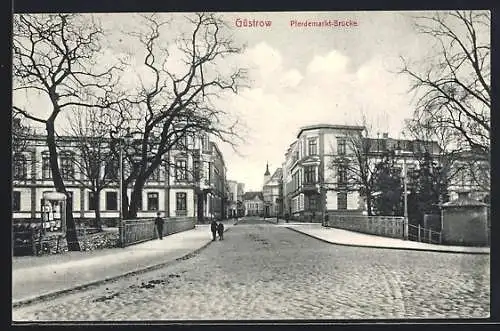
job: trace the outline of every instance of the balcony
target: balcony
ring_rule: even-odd
[[[300,192],[307,194],[316,193],[320,193],[320,189],[319,182],[304,182],[301,187],[300,190]]]

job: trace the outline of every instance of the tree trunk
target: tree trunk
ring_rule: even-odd
[[[95,227],[99,229],[100,232],[102,230],[102,226],[100,210],[100,195],[101,191],[96,191],[98,192],[94,192],[94,199],[95,199],[94,203],[95,209]]]
[[[372,211],[372,198],[371,193],[369,193],[366,195],[367,203],[367,212],[368,216],[373,216]]]
[[[134,187],[132,192],[128,210],[128,217],[129,219],[133,219],[137,217],[138,201],[142,198],[141,193],[144,187],[146,179],[142,176],[138,176],[134,184]]]
[[[49,151],[49,156],[52,175],[54,185],[57,192],[63,193],[67,196],[66,211],[66,238],[69,251],[81,251],[79,244],[72,212],[73,212],[72,199],[69,195],[64,184],[60,171],[58,161],[58,157],[55,138],[55,130],[53,120],[49,120],[46,124],[47,136],[47,144]]]

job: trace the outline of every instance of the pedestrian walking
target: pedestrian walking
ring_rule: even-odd
[[[217,231],[219,236],[219,240],[223,240],[224,228],[224,226],[222,222],[220,222],[217,227]]]
[[[212,241],[215,241],[216,239],[216,235],[218,226],[216,221],[214,220],[212,220],[211,225],[212,238],[213,238]]]
[[[163,225],[164,221],[162,217],[160,211],[159,213],[158,211],[157,216],[155,219],[155,224],[158,234],[158,239],[162,240],[163,232]]]

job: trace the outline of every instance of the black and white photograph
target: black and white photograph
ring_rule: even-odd
[[[12,167],[12,322],[48,322],[233,321],[404,321],[490,319],[490,252],[491,12],[487,10],[372,11],[134,12],[14,13],[12,21]]]

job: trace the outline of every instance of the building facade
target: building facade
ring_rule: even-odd
[[[245,209],[245,216],[263,216],[264,214],[264,201],[262,192],[246,192],[243,196],[243,201]]]
[[[137,217],[142,218],[154,217],[159,210],[167,217],[177,217],[181,216],[196,217],[200,220],[216,216],[225,216],[220,211],[223,198],[226,169],[223,158],[215,143],[210,141],[208,136],[187,137],[184,149],[173,150],[163,156],[164,161],[160,167],[153,172],[146,182],[139,202]],[[48,150],[44,135],[34,135],[28,139],[25,149],[13,154],[13,184],[12,193],[13,219],[41,219],[42,193],[55,190],[51,174]],[[96,202],[94,195],[89,188],[89,180],[79,166],[85,162],[77,139],[70,137],[58,137],[58,160],[64,182],[72,200],[74,219],[90,219],[95,217]],[[101,218],[119,218],[120,213],[119,176],[119,165],[111,157],[108,163],[99,165],[103,168],[110,167],[114,169],[110,174],[110,182],[101,190],[99,202]],[[131,168],[124,161],[123,167],[125,176]],[[130,200],[132,186],[127,189]]]
[[[278,216],[282,214],[282,168],[277,168],[271,176],[267,164],[266,166],[266,171],[264,177],[263,195],[264,205],[264,215],[267,217],[274,217]]]
[[[228,190],[227,197],[228,195],[227,213],[227,217],[230,218],[240,217],[244,216],[244,210],[245,210],[243,202],[244,184],[233,180],[228,180],[227,183]]]
[[[347,185],[347,176],[345,170],[341,167],[331,167],[335,158],[352,158],[352,153],[347,142],[347,137],[360,135],[364,127],[323,124],[301,127],[297,136],[297,140],[292,143],[286,153],[283,165],[283,193],[285,200],[284,206],[289,209],[284,211],[294,218],[313,221],[320,221],[324,212],[334,212],[338,211],[360,213],[362,212],[362,202],[357,188]]]
[[[390,150],[396,167],[401,169],[403,175],[407,175],[412,171],[418,171],[423,153],[429,153],[439,167],[443,161],[443,153],[439,146],[436,142],[390,138],[387,134],[383,134],[382,138],[369,138],[361,136],[365,128],[361,126],[354,126],[323,124],[305,126],[300,129],[296,139],[290,146],[285,154],[285,159],[282,165],[282,187],[284,199],[283,204],[285,216],[290,216],[301,220],[320,221],[326,212],[330,214],[335,213],[344,214],[348,213],[367,214],[367,205],[365,199],[360,193],[360,188],[352,178],[351,167],[355,162],[356,154],[353,145],[353,139],[363,144],[369,166],[372,170]],[[448,191],[451,199],[462,191],[473,192],[470,197],[483,198],[490,192],[482,186],[473,183],[466,173],[470,173],[470,167],[463,167],[462,176],[460,171],[454,171],[459,175],[453,174]],[[454,161],[452,167],[460,167],[467,160],[467,156],[461,156]],[[485,168],[489,163],[484,160],[476,165],[483,168],[481,173],[489,173]],[[489,184],[489,177],[482,182]]]

